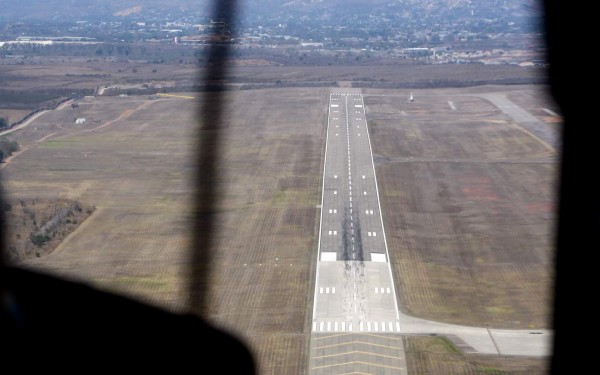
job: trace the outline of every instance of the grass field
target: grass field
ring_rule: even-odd
[[[536,88],[517,86],[508,88],[484,87],[457,90],[415,91],[416,103],[405,103],[409,93],[401,90],[366,90],[365,98],[391,260],[403,311],[420,317],[465,324],[512,328],[547,327],[550,304],[554,175],[556,171],[556,153],[522,130],[488,101],[468,94],[508,89],[510,98],[527,109],[547,106],[536,101]],[[9,136],[21,143],[22,151],[0,169],[9,197],[71,198],[96,207],[96,211],[49,256],[31,260],[25,266],[47,270],[176,311],[185,310],[190,255],[196,114],[196,101],[173,97],[156,100],[134,97],[102,97],[44,115],[29,126]],[[302,374],[306,371],[317,243],[322,166],[324,154],[328,88],[240,90],[227,94],[226,126],[220,164],[216,249],[211,265],[210,286],[206,291],[208,320],[243,337],[257,357],[261,374]],[[491,373],[522,374],[512,358],[472,365],[473,358],[446,352],[441,362],[431,361],[430,343],[409,337],[409,364],[419,373]],[[543,371],[545,364],[540,359],[524,365]],[[86,117],[85,124],[74,124],[76,117]],[[504,372],[484,372],[486,366]]]
[[[552,280],[554,201],[557,152],[523,130],[483,98],[466,94],[469,90],[449,90],[445,91],[420,91],[416,103],[407,103],[405,97],[373,94],[365,98],[371,127],[374,155],[377,160],[384,219],[394,272],[399,284],[401,305],[406,313],[435,320],[460,324],[523,329],[549,327]],[[508,92],[515,97],[531,95],[532,89],[514,90]]]

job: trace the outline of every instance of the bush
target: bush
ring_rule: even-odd
[[[50,237],[46,235],[40,234],[33,234],[33,232],[30,236],[30,239],[32,243],[39,247],[40,247],[45,243],[50,240]]]

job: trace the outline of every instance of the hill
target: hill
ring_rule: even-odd
[[[244,17],[280,17],[285,18],[308,17],[327,18],[361,14],[366,17],[379,15],[406,20],[410,22],[423,17],[436,17],[448,21],[465,18],[481,19],[510,18],[515,19],[537,17],[540,12],[539,4],[533,0],[481,0],[474,2],[467,0],[294,0],[248,0],[239,2],[243,9]],[[26,2],[6,2],[3,6],[0,22],[23,20],[66,21],[99,19],[146,18],[153,17],[174,18],[195,15],[210,16],[210,0],[103,0],[49,0]]]

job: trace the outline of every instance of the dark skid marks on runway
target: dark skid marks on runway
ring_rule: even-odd
[[[346,261],[357,261],[364,262],[364,256],[361,233],[360,220],[357,214],[358,210],[358,205],[355,205],[357,209],[354,209],[352,214],[350,214],[350,210],[347,206],[344,210],[344,214],[342,220],[342,245],[341,260]]]

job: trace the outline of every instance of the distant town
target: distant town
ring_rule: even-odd
[[[543,65],[544,49],[536,18],[530,15],[506,11],[501,7],[445,9],[415,15],[403,13],[391,5],[386,8],[374,7],[368,14],[348,13],[337,16],[332,10],[303,12],[283,7],[277,12],[250,15],[242,19],[235,25],[228,25],[201,14],[147,12],[142,13],[132,9],[108,20],[89,19],[58,22],[42,21],[31,22],[15,21],[0,22],[0,63],[24,62],[31,54],[55,50],[57,45],[63,53],[73,46],[98,46],[93,51],[99,57],[128,56],[127,49],[119,46],[137,44],[200,46],[215,43],[231,43],[237,52],[255,58],[257,54],[279,55],[282,64],[299,63],[308,60],[334,61],[338,59],[359,62],[362,58],[372,63],[403,59],[430,64],[464,63],[528,65]]]

